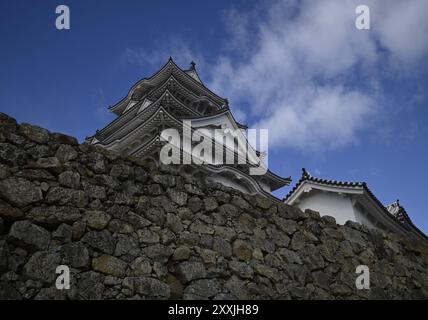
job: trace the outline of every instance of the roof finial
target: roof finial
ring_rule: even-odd
[[[191,70],[195,70],[196,63],[193,61],[191,61],[190,64],[190,68]]]
[[[302,168],[302,178],[309,178],[310,176],[309,172],[304,168]]]

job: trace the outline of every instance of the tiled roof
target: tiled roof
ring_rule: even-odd
[[[326,185],[342,187],[346,187],[358,189],[362,189],[367,192],[367,193],[372,200],[377,203],[380,208],[385,212],[385,214],[399,223],[407,229],[411,228],[428,240],[428,237],[413,224],[410,218],[404,208],[400,205],[398,200],[395,202],[385,207],[381,202],[373,193],[368,187],[365,182],[350,182],[334,180],[323,179],[314,177],[304,168],[302,168],[302,176],[293,188],[283,199],[284,202],[289,199],[293,195],[303,182],[308,181]]]
[[[284,201],[288,199],[299,187],[304,181],[309,181],[319,183],[326,185],[338,186],[343,187],[356,187],[354,188],[362,187],[366,187],[366,183],[364,182],[348,182],[335,180],[331,180],[314,177],[304,168],[302,168],[302,176],[290,192],[284,197]]]

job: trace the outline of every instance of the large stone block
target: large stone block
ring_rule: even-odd
[[[21,210],[11,206],[7,203],[0,199],[0,217],[5,219],[6,220],[17,220],[22,218],[23,216],[24,218],[24,214]]]
[[[84,244],[80,242],[73,242],[75,243],[70,243],[63,246],[61,250],[65,258],[65,262],[71,266],[71,267],[81,269],[81,268],[85,269],[89,267],[90,258],[88,250]]]
[[[108,214],[102,211],[86,211],[84,215],[84,222],[85,220],[87,226],[93,229],[97,230],[101,230],[105,228],[110,220],[111,220],[111,216]]]
[[[56,152],[56,158],[63,163],[76,159],[78,155],[77,151],[71,145],[63,144],[61,145],[60,145]]]
[[[44,198],[41,190],[38,186],[31,182],[22,178],[8,178],[8,179],[0,181],[0,194],[7,200],[11,203],[19,207],[22,207],[40,201]]]
[[[17,120],[12,117],[4,113],[0,112],[0,124],[1,128],[5,128],[4,129],[13,131],[16,130],[17,126]]]
[[[56,133],[51,133],[51,135],[50,136],[52,141],[62,144],[64,144],[77,146],[78,144],[78,140],[74,137],[62,133],[58,133],[54,132]]]
[[[189,282],[193,280],[198,279],[205,278],[206,276],[206,270],[204,264],[200,262],[192,262],[187,261],[180,263],[177,267],[177,274],[180,279],[184,282]]]
[[[49,245],[50,239],[50,233],[42,227],[35,225],[28,221],[18,221],[13,224],[9,233],[9,238],[16,243],[35,250],[42,250],[46,249]]]
[[[46,207],[33,207],[27,215],[28,218],[35,223],[46,226],[51,227],[56,227],[62,223],[71,224],[81,218],[80,212],[78,208],[70,206],[50,206]]]
[[[19,126],[18,131],[21,135],[25,136],[28,140],[41,144],[46,144],[49,140],[49,131],[43,128],[37,126],[24,123]]]
[[[117,277],[121,277],[125,276],[127,268],[127,263],[115,257],[108,255],[103,255],[101,256],[93,259],[92,262],[92,268],[96,271],[98,271],[108,275],[112,275]]]
[[[170,287],[165,283],[159,280],[154,278],[144,277],[134,278],[134,288],[137,293],[143,297],[153,298],[157,298],[166,299],[170,297]]]
[[[103,297],[104,287],[103,283],[105,277],[99,273],[92,271],[87,271],[89,272],[82,273],[79,278],[77,282],[77,293],[78,298],[88,300],[99,300]]]
[[[116,242],[109,232],[105,230],[99,232],[93,231],[87,233],[83,236],[82,241],[83,242],[87,244],[94,249],[105,253],[111,255],[114,253]]]
[[[57,267],[61,264],[61,257],[59,252],[55,251],[40,251],[35,253],[34,253],[24,267],[23,272],[26,276],[34,280],[38,280],[42,281],[46,283],[53,283],[58,275],[55,272]]]
[[[218,294],[221,290],[221,287],[217,279],[202,279],[194,281],[188,286],[184,290],[184,299],[193,298],[200,299],[204,299],[211,298]]]
[[[18,165],[24,165],[26,161],[26,156],[24,151],[11,144],[7,143],[0,143],[0,162],[2,162],[6,164],[11,166]]]
[[[253,250],[251,246],[251,245],[244,241],[239,239],[238,239],[234,241],[233,246],[233,254],[241,260],[246,261],[250,261],[252,257],[252,254]]]

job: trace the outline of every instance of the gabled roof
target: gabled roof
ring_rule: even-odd
[[[116,134],[126,129],[126,126],[138,121],[141,121],[148,113],[156,111],[156,106],[160,104],[165,97],[167,97],[171,99],[178,105],[189,112],[189,114],[200,115],[197,111],[190,108],[185,105],[175,98],[175,96],[166,89],[159,98],[148,105],[144,109],[140,111],[140,103],[136,104],[129,109],[125,111],[122,115],[115,119],[109,124],[101,130],[96,133],[96,138],[100,140],[104,134],[110,135],[112,130],[116,131]],[[119,128],[115,129],[116,125]]]
[[[350,182],[334,180],[331,180],[314,177],[304,168],[302,168],[302,176],[293,188],[283,199],[285,203],[296,194],[301,187],[306,181],[315,185],[320,185],[341,188],[337,192],[346,193],[354,193],[355,191],[359,191],[364,194],[376,204],[380,211],[382,211],[386,217],[392,219],[407,230],[410,228],[427,241],[428,237],[414,225],[403,207],[397,201],[385,207],[369,188],[365,182]]]
[[[145,96],[150,97],[152,97],[160,94],[164,91],[170,86],[178,85],[179,89],[183,90],[188,98],[192,98],[195,101],[206,101],[210,103],[218,109],[220,109],[225,105],[225,101],[227,104],[227,99],[225,99],[224,103],[223,101],[221,106],[213,103],[212,102],[208,97],[204,96],[198,96],[193,92],[184,86],[181,82],[177,80],[175,76],[171,73],[168,78],[167,77],[163,83],[156,86],[149,90]]]
[[[289,192],[283,199],[283,201],[287,201],[297,190],[305,181],[309,181],[325,185],[341,187],[344,187],[356,189],[362,189],[367,187],[365,182],[348,182],[344,181],[332,180],[325,179],[314,177],[304,168],[302,168],[302,173],[301,177],[294,187]],[[370,191],[368,188],[366,190]]]
[[[115,105],[110,107],[109,110],[120,116],[127,104],[131,99],[135,91],[145,87],[149,89],[153,88],[163,82],[163,78],[167,77],[171,74],[175,72],[177,76],[179,76],[186,82],[197,90],[202,94],[202,93],[215,102],[219,104],[225,104],[225,99],[217,95],[204,85],[193,76],[183,70],[175,63],[171,57],[170,57],[166,64],[157,72],[149,78],[144,78],[140,80],[132,87],[128,93],[128,95]],[[199,78],[195,69],[192,74],[197,76]]]

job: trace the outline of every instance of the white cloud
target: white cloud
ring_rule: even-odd
[[[425,17],[427,2],[417,0],[409,1],[365,1],[371,9],[371,31],[360,31],[355,28],[355,9],[360,1],[291,1],[270,2],[264,13],[258,6],[257,11],[262,13],[257,17],[254,12],[237,14],[234,10],[229,16],[236,19],[229,19],[232,40],[237,46],[226,46],[245,53],[236,59],[236,52],[227,51],[213,68],[211,86],[222,95],[229,97],[235,110],[240,113],[249,112],[256,126],[270,129],[270,145],[276,147],[289,147],[308,150],[324,150],[343,146],[356,142],[359,132],[367,127],[381,110],[381,92],[377,69],[385,65],[385,60],[391,61],[389,65],[404,67],[417,61],[426,55],[428,47],[426,33],[428,23]],[[364,80],[368,83],[353,83],[354,79]],[[363,75],[360,79],[354,74]]]
[[[225,13],[224,19],[229,36],[222,40],[223,51],[215,59],[215,63],[209,65],[199,49],[180,38],[168,39],[154,49],[146,50],[127,49],[122,61],[158,69],[171,54],[180,66],[186,67],[191,60],[196,60],[204,78],[208,75],[207,86],[220,95],[229,99],[237,119],[250,125],[269,129],[270,147],[320,151],[341,147],[358,142],[360,132],[379,125],[379,116],[386,113],[388,97],[383,96],[382,80],[386,77],[406,77],[417,69],[417,64],[427,58],[428,52],[428,18],[428,0],[367,0],[363,3],[359,0],[278,0],[274,2],[258,2],[251,12],[242,12],[232,9]],[[371,15],[371,30],[357,30],[355,26],[355,8],[361,4],[369,5]]]
[[[374,31],[379,42],[391,53],[392,63],[395,63],[413,66],[419,62],[428,54],[428,21],[427,17],[428,7],[428,1],[424,0],[415,0],[405,1],[395,0],[393,1],[372,1],[371,4],[374,17]]]
[[[372,99],[357,91],[347,91],[341,86],[318,87],[314,85],[304,88],[293,97],[295,101],[287,102],[280,102],[271,106],[274,110],[271,116],[262,118],[255,126],[270,129],[269,141],[271,146],[284,146],[298,148],[304,148],[311,151],[319,151],[343,146],[356,141],[355,133],[366,125],[369,117],[375,115],[376,110]]]

